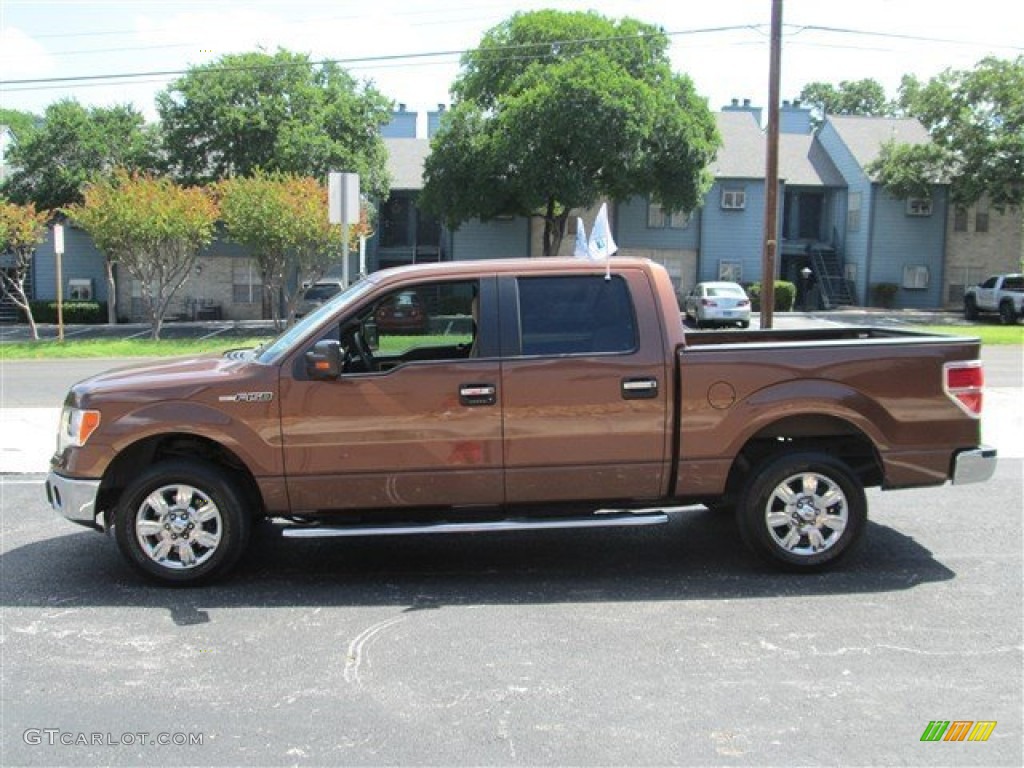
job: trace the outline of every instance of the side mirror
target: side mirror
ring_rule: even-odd
[[[342,372],[344,356],[340,342],[336,340],[320,340],[305,355],[307,372],[310,378],[316,380],[333,380],[338,378]]]

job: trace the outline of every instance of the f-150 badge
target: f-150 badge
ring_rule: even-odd
[[[272,392],[243,392],[232,395],[225,395],[218,398],[220,402],[237,402],[241,403],[264,402],[272,401],[274,396]]]

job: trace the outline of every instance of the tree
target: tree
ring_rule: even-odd
[[[895,196],[912,196],[931,180],[946,179],[951,182],[951,199],[957,205],[970,205],[986,194],[997,211],[1024,203],[1024,55],[1013,60],[985,58],[971,71],[947,70],[924,85],[911,75],[904,78],[900,88],[899,104],[906,113],[920,120],[929,132],[933,143],[932,148],[914,148],[893,144],[887,145],[870,169]]]
[[[800,101],[812,107],[816,124],[820,124],[828,115],[892,116],[894,107],[887,99],[883,85],[870,78],[855,81],[841,81],[837,87],[830,83],[814,82],[805,85],[799,96]]]
[[[159,339],[164,318],[172,299],[191,274],[200,249],[211,241],[218,216],[217,206],[211,196],[202,188],[183,188],[166,178],[157,178],[150,175],[131,175],[121,171],[86,188],[83,203],[69,207],[67,212],[77,224],[85,229],[111,262],[118,262],[140,285],[143,304],[150,323],[152,339]]]
[[[38,330],[31,309],[31,305],[25,290],[25,282],[31,267],[36,248],[45,238],[49,216],[47,212],[38,212],[33,204],[22,205],[0,200],[0,290],[0,295],[7,297],[24,313],[29,324],[32,339],[38,339]]]
[[[280,50],[274,55],[258,52],[225,55],[213,63],[193,68],[157,96],[157,106],[163,125],[167,155],[171,170],[185,183],[207,183],[234,176],[249,176],[258,169],[322,178],[332,169],[359,172],[362,190],[371,197],[384,198],[387,194],[386,150],[378,129],[390,120],[392,103],[368,84],[361,87],[343,70],[333,63],[313,64],[306,55]]]
[[[293,321],[302,286],[321,278],[338,257],[341,246],[341,226],[329,224],[327,188],[315,179],[277,172],[268,174],[258,170],[251,177],[235,177],[221,182],[217,188],[222,218],[232,239],[246,246],[257,259],[271,306],[271,314],[276,326],[280,326],[280,306],[283,298],[288,323]],[[358,248],[359,236],[369,234],[364,212],[360,223],[349,228],[350,245]]]
[[[720,142],[713,116],[688,77],[672,72],[667,52],[669,40],[660,28],[629,18],[614,22],[597,14],[543,11],[517,14],[485,33],[479,47],[463,56],[461,72],[452,89],[457,101],[444,119],[425,164],[425,184],[418,203],[453,227],[476,217],[486,221],[500,215],[536,216],[544,221],[544,255],[557,254],[571,210],[591,206],[603,197],[619,200],[648,193],[670,211],[696,209],[711,182],[707,169]]]
[[[153,170],[157,164],[158,134],[155,127],[145,125],[143,116],[131,106],[97,107],[87,108],[72,100],[64,100],[48,106],[43,119],[43,125],[17,138],[7,161],[14,169],[4,186],[4,192],[11,200],[21,203],[33,202],[38,209],[55,209],[82,201],[82,189],[88,183],[109,174],[116,168],[125,168],[131,171]]]

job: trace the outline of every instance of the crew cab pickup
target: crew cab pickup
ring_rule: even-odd
[[[254,521],[279,517],[284,537],[371,536],[651,525],[666,522],[675,507],[697,504],[734,511],[744,540],[755,553],[784,568],[812,571],[835,562],[861,538],[866,524],[865,486],[893,489],[984,481],[993,473],[997,453],[979,442],[983,379],[978,340],[873,328],[684,333],[674,288],[664,268],[645,260],[613,259],[606,265],[579,260],[525,259],[420,265],[378,272],[358,282],[260,349],[158,363],[104,373],[70,388],[46,487],[51,506],[75,522],[114,533],[123,555],[141,572],[164,582],[195,583],[224,575],[242,555]],[[379,309],[410,293],[428,320],[414,329],[379,322]]]
[[[993,275],[982,283],[967,289],[964,298],[964,311],[966,319],[974,321],[983,313],[997,313],[1001,322],[1007,325],[1011,325],[1024,316],[1024,274]]]

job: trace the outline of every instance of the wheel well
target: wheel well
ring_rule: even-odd
[[[112,519],[110,514],[123,492],[144,468],[170,458],[185,458],[216,466],[231,476],[245,496],[249,506],[255,516],[263,512],[262,497],[254,478],[246,466],[235,453],[216,441],[191,434],[175,433],[150,437],[133,444],[121,451],[107,469],[102,480],[98,498],[98,508],[107,513],[107,520]]]
[[[751,437],[739,453],[731,468],[726,487],[726,496],[735,500],[743,486],[744,480],[752,469],[775,455],[810,450],[826,453],[845,463],[859,480],[864,487],[881,486],[883,479],[882,462],[873,443],[864,433],[848,422],[834,416],[807,414],[782,419],[762,429]]]

